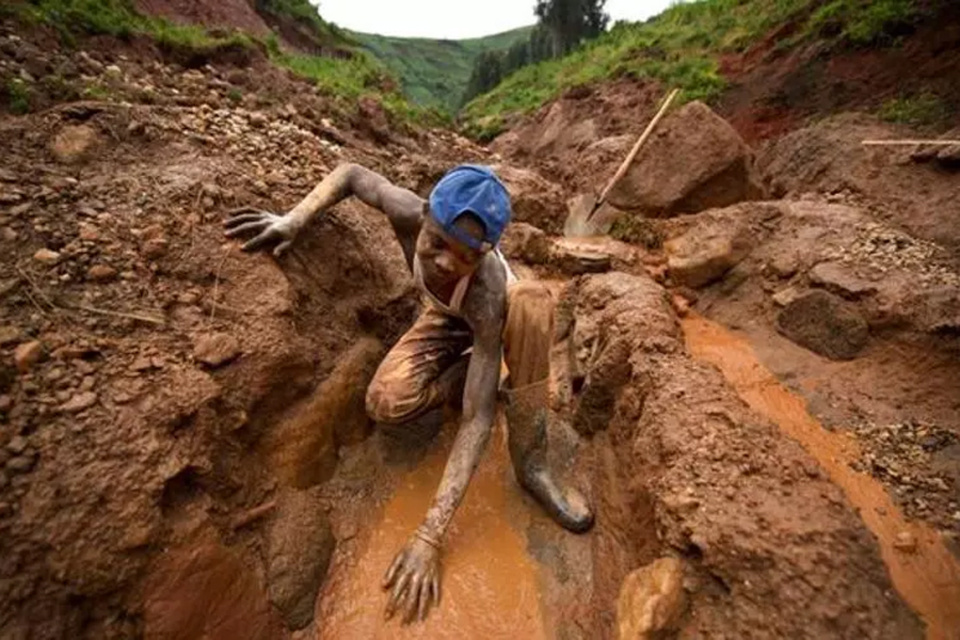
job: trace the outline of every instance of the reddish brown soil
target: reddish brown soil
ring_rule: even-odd
[[[149,48],[125,53],[108,42],[75,74],[91,74],[111,90],[112,101],[72,102],[28,117],[0,119],[6,155],[0,171],[0,350],[0,540],[0,636],[16,638],[310,638],[357,627],[392,637],[394,631],[369,616],[385,600],[370,584],[429,500],[451,433],[427,422],[400,438],[373,429],[362,409],[363,390],[380,356],[413,319],[417,306],[409,275],[384,216],[352,201],[333,208],[283,261],[243,254],[222,236],[221,219],[240,204],[285,211],[340,161],[360,162],[421,193],[453,162],[487,160],[487,152],[448,132],[400,130],[371,102],[352,114],[276,70],[217,62],[201,71],[161,62]],[[615,637],[617,597],[626,574],[664,555],[680,559],[689,606],[679,613],[667,637],[838,637],[895,638],[952,637],[956,575],[942,545],[952,537],[950,496],[919,485],[904,500],[884,501],[883,478],[868,477],[830,447],[811,447],[791,425],[801,424],[818,443],[832,441],[793,397],[788,420],[752,401],[757,387],[692,357],[681,329],[682,302],[646,273],[664,279],[663,258],[624,244],[594,243],[586,253],[612,255],[588,265],[607,274],[582,275],[584,247],[566,244],[542,260],[522,246],[515,251],[561,292],[561,319],[552,361],[557,428],[550,436],[556,466],[586,488],[597,509],[597,526],[587,536],[571,537],[551,523],[513,481],[501,444],[484,463],[449,540],[446,609],[430,624],[459,632],[571,638]],[[784,284],[802,284],[824,246],[856,245],[866,219],[818,204],[811,215],[769,215],[774,204],[668,222],[658,231],[671,236],[697,225],[733,226],[741,218],[757,236],[740,281],[722,279],[699,295],[698,309],[730,325],[755,322],[758,360],[813,399],[819,393],[831,411],[808,408],[835,428],[852,413],[883,421],[919,419],[956,429],[956,359],[937,350],[955,347],[960,317],[923,277],[947,273],[926,243],[898,241],[890,274],[903,298],[857,301],[875,333],[862,358],[841,364],[825,362],[772,334],[771,263],[789,247],[801,256]],[[621,83],[608,92],[572,96],[516,135],[527,159],[562,184],[522,175],[524,215],[543,225],[574,181],[589,179],[570,158],[635,120],[657,97],[648,89]],[[65,52],[23,47],[5,37],[23,57],[51,70],[69,62]],[[958,468],[949,442],[936,440],[936,477],[949,479]],[[733,359],[771,387],[773,376],[742,354]],[[932,561],[941,572],[935,585],[918,578]],[[889,548],[914,531],[915,551]],[[603,170],[607,150],[594,148],[592,167]],[[553,240],[528,228],[527,235],[542,244]],[[551,196],[538,202],[535,191],[544,184]],[[909,472],[932,478],[924,464]]]
[[[356,159],[389,175],[434,171],[448,154],[464,159],[476,158],[474,147],[446,133],[420,139],[437,150],[429,160],[389,140],[375,145],[334,105],[270,67],[246,70],[223,65],[200,74],[132,52],[120,59],[109,49],[98,51],[100,80],[112,87],[119,101],[73,103],[41,114],[0,120],[5,153],[0,179],[0,204],[3,361],[0,370],[0,460],[0,523],[4,549],[0,566],[0,636],[37,638],[198,637],[204,629],[237,638],[228,630],[249,629],[249,637],[289,636],[264,594],[263,574],[278,560],[268,531],[296,525],[276,505],[285,491],[305,489],[330,476],[307,465],[336,463],[315,450],[290,456],[266,436],[276,427],[307,450],[327,443],[302,436],[301,409],[319,406],[344,411],[328,401],[315,405],[311,393],[362,334],[375,346],[394,340],[415,311],[401,256],[384,218],[354,203],[339,208],[313,230],[310,240],[280,265],[267,258],[245,256],[223,238],[221,222],[229,209],[246,204],[282,211],[290,207],[337,163]],[[40,359],[18,371],[14,365],[16,347],[37,342]],[[363,434],[368,425],[363,413],[354,436],[339,427],[334,447]],[[234,106],[227,92],[241,86],[245,102],[253,111]],[[149,83],[152,104],[119,105],[120,97],[138,103]],[[340,369],[340,376],[371,375],[369,366]],[[203,594],[202,584],[232,585],[229,591]],[[45,263],[33,258],[40,248],[60,256]],[[68,54],[47,50],[41,56],[59,63]],[[123,77],[110,80],[109,64],[118,64]]]
[[[960,125],[960,6],[951,2],[941,2],[933,12],[899,45],[876,48],[858,48],[833,45],[829,48],[819,41],[801,47],[779,51],[776,44],[792,35],[793,25],[785,25],[743,54],[726,56],[721,62],[721,70],[731,83],[719,104],[719,111],[728,118],[750,144],[777,137],[800,126],[811,116],[857,110],[874,111],[889,99],[929,92],[939,97],[952,113],[951,119],[939,126]]]

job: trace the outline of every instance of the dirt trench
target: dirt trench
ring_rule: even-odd
[[[516,484],[505,453],[503,420],[449,534],[443,605],[424,626],[402,629],[381,619],[380,574],[420,518],[434,491],[456,423],[455,414],[436,414],[397,437],[373,428],[363,409],[364,389],[381,357],[416,315],[418,300],[388,224],[377,212],[352,202],[334,208],[283,261],[242,254],[222,237],[220,222],[231,208],[251,204],[280,211],[290,207],[338,162],[360,161],[423,194],[449,163],[488,158],[485,151],[450,133],[413,131],[416,140],[353,124],[321,101],[292,91],[290,101],[256,110],[227,102],[229,70],[196,72],[117,59],[128,79],[157,75],[159,104],[77,103],[0,124],[10,152],[0,170],[0,294],[3,300],[0,432],[4,465],[0,483],[0,638],[120,638],[509,637],[578,638],[617,637],[630,609],[617,610],[620,599],[655,610],[659,634],[669,637],[919,637],[956,638],[957,566],[939,534],[886,498],[885,487],[867,474],[850,472],[847,447],[824,435],[811,412],[774,385],[790,347],[754,339],[759,360],[724,330],[681,315],[648,252],[624,243],[566,244],[528,226],[514,225],[517,269],[551,282],[561,303],[553,360],[554,464],[589,493],[597,509],[597,526],[585,536],[570,536],[548,520]],[[701,309],[732,327],[769,315],[769,263],[782,246],[759,243],[742,289],[724,278],[701,295]],[[762,204],[739,217],[757,231],[777,223],[798,236],[828,221],[844,233],[867,228],[846,208]],[[555,229],[564,189],[528,170],[501,164],[520,219]],[[877,327],[913,327],[953,335],[935,291],[912,291],[893,310],[863,303]],[[937,385],[892,388],[899,403],[917,402],[937,418],[948,414],[954,363],[925,359],[908,375],[921,382],[924,363],[938,364]],[[630,575],[664,557],[678,561],[671,585],[645,592]],[[731,223],[734,210],[677,220],[673,233]],[[928,347],[892,353],[885,342],[869,355],[894,370]],[[858,379],[857,362],[846,369],[814,369],[821,378]],[[897,238],[917,262],[930,263],[927,247]],[[804,253],[791,273],[803,279],[814,262]]]
[[[181,145],[171,117],[245,120],[246,116],[107,109],[87,121],[101,130],[122,117],[162,131],[146,160],[139,138],[126,141],[75,173],[50,163],[42,179],[26,178],[39,148],[70,123],[54,118],[44,131],[14,128],[18,160],[11,170],[27,208],[7,219],[14,230],[63,254],[54,267],[37,259],[7,263],[9,323],[43,344],[44,355],[7,388],[14,408],[5,414],[8,452],[20,447],[11,432],[19,429],[34,467],[7,486],[4,632],[25,637],[393,637],[399,628],[381,619],[380,573],[422,515],[436,484],[455,423],[441,415],[397,441],[372,428],[362,408],[363,390],[381,356],[416,314],[416,298],[386,220],[356,203],[337,207],[284,262],[243,255],[220,237],[220,214],[243,199],[250,176],[236,160]],[[415,637],[475,636],[592,638],[617,636],[620,587],[628,573],[666,555],[680,559],[687,605],[668,623],[681,636],[919,637],[921,627],[908,602],[940,638],[954,615],[931,605],[953,582],[924,591],[910,562],[890,582],[877,544],[852,506],[814,459],[744,403],[716,370],[688,356],[677,314],[665,289],[627,259],[620,272],[554,280],[563,314],[554,354],[555,463],[589,492],[598,510],[598,526],[587,536],[570,536],[551,523],[516,485],[505,456],[502,424],[450,534],[443,608],[425,625],[402,632]],[[99,281],[82,271],[102,263],[136,275]],[[159,189],[137,209],[129,204],[145,183]],[[313,141],[318,163],[335,161],[334,150]],[[70,196],[62,200],[43,189],[45,180],[58,181]],[[304,175],[282,186],[289,199],[310,180]],[[188,213],[189,227],[164,216],[172,209]],[[431,170],[413,161],[403,169],[415,174]],[[122,313],[101,319],[83,307]],[[147,308],[165,321],[161,328],[148,320]]]

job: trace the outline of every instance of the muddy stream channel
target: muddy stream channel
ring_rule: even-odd
[[[867,526],[877,538],[894,586],[905,600],[927,622],[927,637],[933,640],[946,640],[960,638],[960,564],[945,546],[937,532],[923,522],[907,520],[895,505],[883,485],[871,476],[854,471],[850,465],[859,457],[856,441],[845,433],[828,431],[807,412],[805,400],[786,389],[759,361],[747,340],[704,318],[690,316],[682,323],[688,349],[695,358],[716,365],[741,397],[755,412],[777,424],[784,434],[800,443],[821,465],[834,483],[842,489]],[[907,553],[894,548],[897,536],[906,531],[917,540],[916,551]]]
[[[362,465],[377,464],[368,447],[353,463],[368,488],[357,497],[365,502],[339,524],[348,531],[346,544],[340,544],[318,604],[319,638],[549,638],[557,636],[556,563],[545,557],[530,533],[552,526],[559,531],[550,534],[570,561],[589,564],[587,540],[564,534],[548,522],[512,479],[502,419],[448,534],[443,559],[443,598],[424,624],[402,627],[397,620],[384,621],[383,609],[387,599],[379,585],[384,571],[423,517],[440,480],[456,424],[448,422],[418,460],[397,465],[381,464],[374,478],[358,469]],[[921,522],[906,520],[880,482],[849,467],[858,454],[855,440],[843,433],[828,431],[807,412],[805,400],[785,388],[758,360],[747,340],[706,319],[691,315],[682,322],[688,349],[696,359],[716,365],[746,403],[807,449],[843,491],[878,540],[895,588],[927,624],[927,637],[933,640],[954,639],[960,626],[960,564],[943,544],[936,532]],[[917,550],[907,554],[895,548],[894,541],[905,531],[917,539]],[[585,569],[575,568],[568,588],[576,589]]]

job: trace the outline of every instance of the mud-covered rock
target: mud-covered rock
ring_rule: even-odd
[[[622,179],[613,189],[608,198],[611,204],[619,209],[655,217],[671,216],[681,213],[695,213],[709,208],[726,206],[745,200],[759,198],[763,194],[754,177],[752,152],[732,126],[701,102],[695,101],[688,104],[663,120]]]
[[[265,538],[268,593],[271,601],[283,615],[289,629],[296,630],[306,627],[313,620],[315,603],[328,566],[335,543],[330,524],[325,513],[314,492],[308,491],[286,491],[279,498],[275,515],[267,529]]]
[[[830,292],[846,298],[855,299],[878,292],[876,284],[857,275],[850,266],[839,262],[823,262],[814,266],[808,274],[811,282],[816,285],[821,286]]]
[[[516,222],[509,225],[501,238],[500,247],[506,257],[520,260],[531,264],[545,264],[550,258],[551,240],[542,229],[524,222]]]
[[[35,340],[18,345],[14,352],[14,363],[18,371],[22,373],[29,371],[43,356],[43,346],[41,342]]]
[[[566,214],[563,192],[557,184],[549,181],[534,171],[506,165],[495,165],[493,168],[506,187],[511,197],[512,217],[514,221],[529,223],[551,233],[560,233]]]
[[[95,405],[98,399],[97,394],[92,391],[85,391],[75,395],[62,405],[61,404],[60,410],[67,413],[78,413],[87,409]]]
[[[61,257],[60,253],[46,248],[42,248],[34,253],[33,259],[38,262],[47,265],[52,265],[56,264],[60,261]]]
[[[98,264],[92,266],[87,270],[86,275],[87,279],[97,282],[107,282],[115,279],[118,274],[117,270],[109,265]]]
[[[631,276],[617,271],[588,279],[577,302],[573,339],[573,349],[576,356],[572,365],[573,377],[581,379],[582,383],[572,425],[581,433],[588,435],[607,429],[613,416],[618,396],[631,377],[628,361],[631,353],[642,348],[644,344],[662,344],[672,349],[679,329],[664,290],[650,278]]]
[[[816,353],[835,360],[847,360],[856,357],[866,345],[869,337],[869,326],[853,305],[825,291],[816,290],[797,298],[785,306],[780,312],[777,318],[777,327],[780,332],[793,341]]]
[[[248,638],[252,640],[274,640],[282,636],[283,626],[255,577],[236,553],[216,542],[204,542],[192,547],[175,550],[161,555],[147,582],[144,610],[144,637],[151,640],[190,640],[198,638]]]
[[[683,567],[681,561],[673,557],[664,557],[634,571],[624,579],[617,603],[618,635],[619,640],[644,640],[655,637],[657,633],[673,628],[677,624],[686,604],[685,594],[683,588]]]
[[[99,137],[96,130],[89,125],[66,125],[60,130],[50,144],[50,150],[57,161],[66,164],[75,164],[85,159],[97,144]]]
[[[225,333],[214,333],[201,336],[196,340],[193,355],[196,360],[206,365],[214,368],[222,366],[237,358],[242,352],[239,342],[235,336]]]
[[[780,307],[784,307],[786,306],[798,298],[803,293],[795,287],[788,287],[779,291],[772,295],[772,299],[775,304]]]
[[[676,283],[695,288],[704,286],[720,278],[736,265],[749,253],[751,246],[751,236],[743,226],[736,223],[722,224],[716,221],[704,221],[704,224],[695,224],[684,234],[665,243],[664,249],[668,255],[668,265],[670,276]]]
[[[597,246],[592,246],[565,239],[560,239],[553,244],[553,260],[561,271],[570,275],[579,275],[589,273],[602,273],[610,270],[612,265],[612,257],[610,253]]]

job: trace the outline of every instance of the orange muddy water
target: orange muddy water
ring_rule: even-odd
[[[524,529],[530,518],[511,473],[503,428],[496,429],[484,458],[448,531],[443,559],[442,598],[439,609],[434,609],[425,622],[403,627],[398,620],[384,621],[383,610],[388,598],[380,587],[384,571],[421,521],[440,481],[450,444],[436,445],[424,460],[402,478],[356,558],[334,567],[318,604],[319,639],[365,638],[521,638],[533,640],[549,637],[543,628],[536,562],[527,555]]]
[[[855,471],[849,466],[859,456],[856,440],[847,434],[828,431],[807,412],[805,401],[785,388],[759,361],[747,340],[706,319],[692,315],[683,321],[687,347],[694,357],[717,366],[731,385],[752,409],[776,423],[785,434],[799,442],[824,468],[833,482],[843,489],[849,501],[857,508],[862,519],[878,539],[883,557],[895,587],[904,599],[926,621],[929,640],[954,640],[960,637],[960,564],[944,545],[938,533],[922,522],[907,520],[895,505],[882,484],[870,476]],[[897,550],[893,542],[903,531],[912,534],[917,541],[916,551],[909,553]]]

